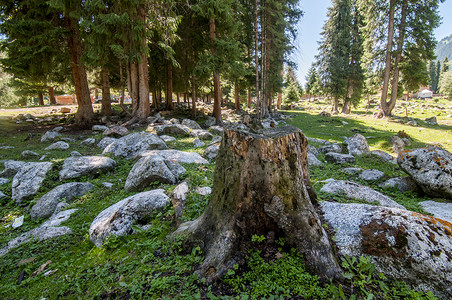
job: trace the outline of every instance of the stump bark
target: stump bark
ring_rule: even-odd
[[[307,140],[296,127],[286,126],[265,131],[259,134],[255,134],[234,130],[226,130],[223,139],[216,162],[213,191],[211,200],[203,214],[196,220],[184,223],[177,229],[173,236],[184,236],[189,245],[200,245],[204,252],[205,259],[196,272],[210,282],[220,277],[230,268],[241,260],[252,246],[251,241],[253,235],[274,235],[276,239],[283,237],[287,245],[298,249],[303,255],[307,268],[322,278],[332,278],[340,276],[341,271],[333,252],[326,233],[316,211],[315,194],[310,185],[307,161]]]

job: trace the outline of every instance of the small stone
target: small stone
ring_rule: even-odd
[[[403,150],[404,152],[405,145],[404,141],[398,136],[393,136],[392,135],[391,140],[392,147],[395,153],[401,153]]]
[[[17,228],[23,225],[24,217],[24,215],[23,215],[19,217],[14,219],[13,223],[12,223],[11,227],[15,229],[16,228]]]
[[[217,156],[219,151],[220,143],[211,145],[205,149],[204,153],[204,157],[206,157],[208,159],[215,159]]]
[[[127,128],[123,126],[114,126],[104,131],[103,134],[105,136],[120,137],[125,136],[129,134],[129,132]]]
[[[95,144],[96,140],[93,138],[88,138],[84,140],[81,143],[81,145],[87,145],[87,146]]]
[[[61,136],[61,134],[57,132],[53,131],[47,131],[41,138],[41,142],[50,142],[55,140]]]
[[[111,189],[112,188],[114,184],[109,182],[103,182],[102,185],[108,189]]]
[[[54,143],[44,149],[45,150],[65,150],[69,148],[70,147],[68,143],[61,141]]]
[[[92,127],[92,131],[101,132],[103,132],[108,129],[108,127],[103,125],[95,125]]]
[[[350,167],[346,168],[345,168],[341,170],[341,172],[347,174],[351,175],[355,175],[362,172],[363,170],[362,168]]]
[[[192,129],[201,129],[201,127],[196,121],[188,119],[183,119],[181,124],[186,126]]]
[[[210,187],[197,187],[195,191],[196,191],[196,193],[202,196],[205,196],[211,194],[212,190]]]
[[[361,173],[359,177],[360,178],[366,181],[375,181],[379,180],[385,176],[384,172],[380,172],[382,171],[371,169],[373,170],[366,170]]]
[[[21,153],[21,154],[23,158],[33,158],[39,156],[39,154],[30,150],[26,150]]]
[[[320,166],[324,164],[319,160],[317,158],[313,153],[309,152],[307,154],[308,166]]]
[[[83,155],[77,151],[73,151],[70,153],[71,157],[79,157]]]
[[[194,140],[193,146],[196,148],[202,147],[206,144],[198,138]]]
[[[328,162],[339,164],[354,163],[355,161],[354,155],[336,153],[330,152],[331,153],[326,153],[325,158]]]
[[[167,135],[161,135],[160,137],[165,143],[168,142],[172,142],[178,140],[174,137],[173,137]]]
[[[59,127],[55,127],[52,131],[60,133],[58,132],[61,132],[64,128],[62,126],[57,126]]]

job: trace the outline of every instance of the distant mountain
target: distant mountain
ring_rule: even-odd
[[[437,56],[437,60],[441,61],[442,62],[447,55],[448,58],[450,62],[452,59],[452,34],[444,38],[439,42],[438,42],[437,46],[435,50],[435,55]]]

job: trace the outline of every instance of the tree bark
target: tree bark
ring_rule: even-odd
[[[332,111],[333,114],[338,114],[338,111],[339,101],[337,96],[334,96],[333,100]]]
[[[214,105],[213,114],[216,120],[216,124],[219,125],[222,123],[221,116],[221,110],[220,83],[220,79],[219,74],[217,70],[214,70],[213,76],[214,90]],[[214,56],[216,52],[215,47],[216,32],[215,25],[215,18],[211,17],[209,19],[210,33],[210,37],[212,45],[211,51]]]
[[[252,247],[251,240],[253,235],[273,236],[274,240],[284,238],[287,246],[298,249],[303,255],[307,268],[324,279],[340,277],[341,270],[333,253],[328,238],[316,211],[315,194],[310,184],[307,161],[307,141],[304,135],[296,128],[289,126],[268,130],[259,135],[231,129],[226,130],[219,152],[216,163],[212,196],[211,200],[203,214],[196,220],[183,223],[172,236],[184,236],[188,246],[200,245],[203,249],[206,258],[196,272],[210,282],[220,277],[235,264],[243,264],[245,256]]]
[[[173,92],[173,88],[172,71],[172,67],[170,63],[168,61],[167,68],[167,83],[165,97],[166,95],[166,102],[167,110],[173,110],[173,100],[172,96]]]
[[[391,97],[389,102],[387,106],[387,110],[384,115],[391,115],[396,103],[398,92],[399,70],[399,64],[401,60],[403,48],[405,34],[406,24],[406,20],[408,5],[408,0],[404,0],[402,6],[401,11],[401,15],[399,29],[399,34],[397,44],[396,56],[393,69],[393,77],[392,82]]]
[[[57,105],[54,91],[54,87],[50,86],[49,85],[48,89],[50,104],[51,105],[56,105],[56,103]]]
[[[193,81],[192,84],[192,118],[195,119],[196,119],[196,87]]]
[[[282,98],[282,94],[283,93],[279,92],[277,94],[277,109],[280,110],[281,110]]]
[[[38,93],[38,102],[39,106],[44,106],[44,98],[43,93]]]
[[[72,72],[78,107],[75,117],[75,125],[79,127],[87,128],[92,125],[94,113],[93,111],[88,84],[87,76],[85,67],[81,60],[82,54],[82,47],[78,22],[67,13],[65,17],[65,23],[66,27],[71,33],[68,39],[68,47],[70,56]]]
[[[344,103],[344,105],[341,112],[343,114],[350,114],[350,112],[351,104],[349,100],[346,100]]]
[[[385,70],[384,75],[383,87],[380,102],[381,111],[380,112],[380,117],[385,116],[387,111],[387,106],[388,106],[386,101],[389,87],[389,83],[391,72],[391,56],[393,46],[394,26],[395,0],[390,0],[390,10],[389,14],[388,33],[388,38],[386,50]]]
[[[252,89],[248,88],[247,99],[247,107],[250,108],[251,106],[251,90]]]
[[[235,109],[237,112],[240,111],[240,107],[239,90],[237,81],[235,81],[234,86],[234,97],[235,105]]]
[[[109,75],[109,71],[107,67],[103,66],[101,71],[102,75],[102,102],[101,111],[102,115],[106,116],[110,116],[112,114],[111,101],[110,88]]]

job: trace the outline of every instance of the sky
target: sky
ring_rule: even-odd
[[[298,25],[298,36],[295,43],[296,49],[292,56],[292,57],[298,66],[297,73],[298,80],[304,85],[306,80],[305,79],[308,70],[314,60],[315,55],[317,54],[318,44],[321,38],[320,34],[324,23],[326,20],[327,9],[331,4],[331,0],[301,0],[301,7],[304,13],[302,18]],[[442,18],[442,23],[435,31],[435,36],[438,41],[452,33],[452,0],[447,0],[439,5],[439,11]]]

